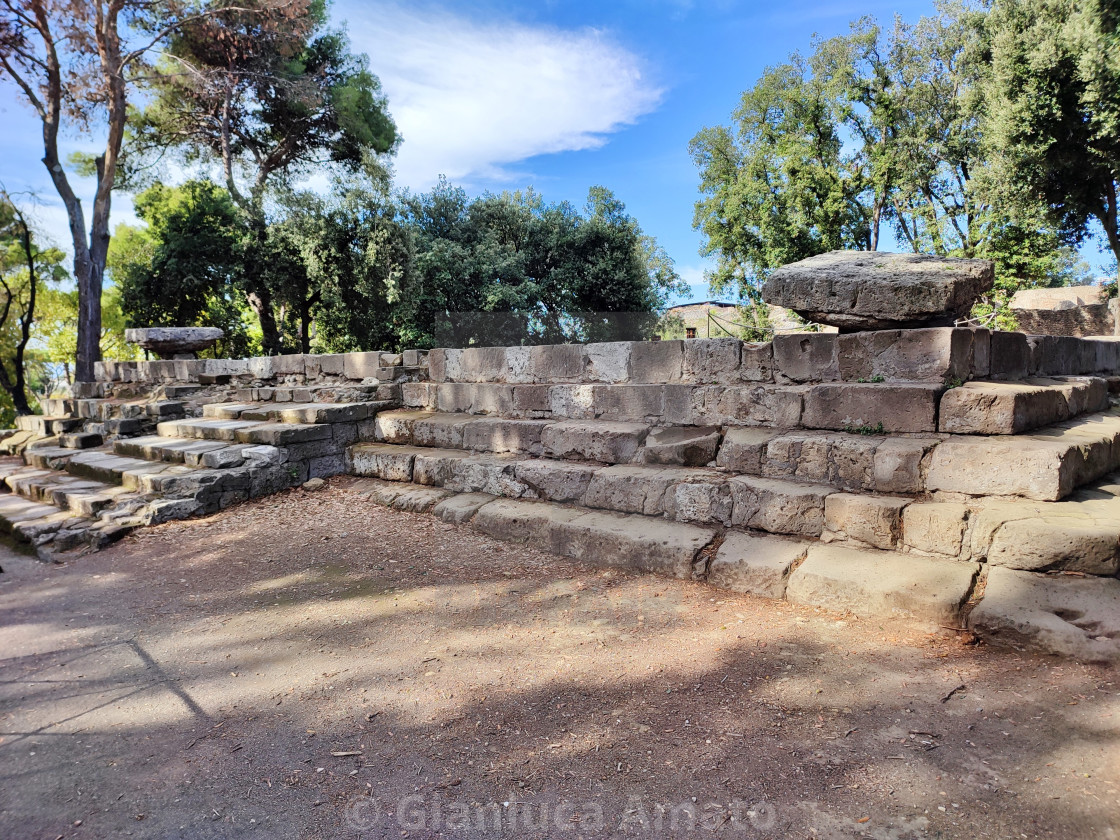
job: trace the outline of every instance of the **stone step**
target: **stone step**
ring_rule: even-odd
[[[32,432],[41,436],[49,436],[72,431],[81,427],[84,422],[80,419],[68,416],[25,415],[16,417],[16,425],[19,430]]]
[[[971,594],[980,568],[979,564],[924,558],[894,552],[869,550],[821,544],[808,547],[805,558],[790,575],[785,593],[790,602],[872,617],[901,617],[948,626],[957,626],[962,608]]]
[[[386,383],[365,385],[355,382],[296,387],[268,386],[235,389],[232,396],[235,401],[246,403],[257,403],[266,402],[279,404],[290,403],[322,403],[377,402],[398,401],[400,396],[400,385]]]
[[[0,453],[11,455],[19,454],[25,451],[28,447],[37,442],[48,439],[49,437],[34,431],[18,430],[12,434],[5,437],[0,443]]]
[[[58,446],[36,446],[25,449],[23,455],[24,460],[28,465],[41,469],[62,470],[69,459],[83,450]]]
[[[526,458],[511,454],[473,453],[461,450],[369,443],[350,447],[351,471],[357,475],[438,487],[462,493],[480,492],[511,498],[525,498],[577,504],[590,508],[665,517],[674,521],[746,526],[774,533],[820,536],[825,524],[825,499],[835,491],[831,487],[802,482],[746,476],[735,476],[713,469],[650,465],[611,465],[540,458]]]
[[[801,536],[861,549],[877,549],[959,561],[983,561],[1025,570],[1066,571],[1111,577],[1120,571],[1120,476],[1110,476],[1085,488],[1072,500],[1048,503],[1018,498],[939,501],[930,498],[837,490],[832,486],[792,479],[730,474],[724,470],[638,464],[612,465],[428,447],[367,443],[350,447],[351,471],[357,475],[463,493],[482,493],[508,498],[533,499],[724,527],[738,526],[772,534]]]
[[[1096,377],[1065,377],[1008,382],[972,381],[946,391],[940,401],[939,430],[944,433],[976,435],[1007,435],[1020,434],[1067,420],[1087,413],[1105,411],[1109,405],[1109,389],[1107,379]]]
[[[102,445],[104,442],[102,435],[94,432],[74,432],[72,433],[66,433],[59,436],[59,443],[61,448],[76,450],[94,448]]]
[[[275,422],[316,424],[323,423],[360,422],[393,405],[390,401],[377,402],[323,403],[307,403],[281,404],[261,402],[255,403],[211,403],[204,406],[202,415],[206,418],[228,420],[266,420]]]
[[[91,399],[72,400],[73,406],[72,412],[74,416],[92,420],[105,421],[119,419],[166,418],[182,416],[186,411],[186,403],[178,400],[158,399]]]
[[[130,498],[141,499],[140,495],[129,491],[122,487],[94,480],[80,478],[63,472],[28,469],[6,477],[3,482],[15,493],[30,500],[51,505],[79,516],[94,517],[104,509]]]
[[[41,559],[51,560],[57,553],[77,548],[96,549],[115,541],[126,534],[142,520],[133,514],[144,507],[144,500],[92,482],[65,482],[66,476],[53,473],[45,477],[33,477],[14,481],[20,492],[0,495],[0,529],[34,545]]]
[[[927,490],[965,496],[1018,496],[1044,501],[1055,501],[1066,497],[1078,487],[1093,481],[1120,467],[1120,413],[1114,410],[1087,415],[1029,434],[1010,436],[951,436],[933,449],[926,472],[925,482]]]
[[[1120,662],[1120,581],[1046,575],[997,567],[988,571],[983,598],[968,616],[968,627],[992,644],[1017,648],[1029,648],[1085,661],[1112,663]]]
[[[216,469],[230,468],[242,465],[246,459],[244,451],[250,444],[235,444],[226,442],[162,437],[157,435],[115,440],[113,447],[114,454],[152,461],[185,464],[189,466]]]
[[[157,425],[157,432],[161,437],[224,441],[248,444],[259,444],[282,446],[332,439],[332,424],[278,423],[259,421],[207,419],[203,418],[163,422]]]
[[[370,480],[359,489],[369,499],[402,510],[433,513],[446,521],[464,523],[497,539],[532,546],[599,566],[627,568],[675,577],[702,579],[717,587],[865,616],[902,618],[930,624],[957,626],[962,608],[972,592],[980,564],[903,555],[897,552],[842,547],[763,535],[740,529],[726,530],[674,523],[648,516],[580,509],[546,502],[504,499],[485,494],[450,494],[446,491]]]

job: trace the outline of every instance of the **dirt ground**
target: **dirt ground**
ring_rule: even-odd
[[[847,617],[719,591],[702,584],[599,570],[486,538],[427,516],[392,512],[356,497],[351,479],[340,478],[318,494],[295,490],[204,519],[149,528],[98,554],[52,568],[6,550],[0,561],[0,838],[396,838],[467,837],[1090,838],[1120,837],[1120,676],[1115,671],[987,648],[954,634]]]

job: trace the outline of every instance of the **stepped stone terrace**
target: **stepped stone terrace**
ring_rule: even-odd
[[[101,363],[97,382],[80,387],[74,399],[48,400],[47,415],[20,418],[18,430],[7,433],[0,524],[51,560],[102,547],[137,526],[207,513],[335,474],[361,475],[367,496],[396,509],[425,512],[515,543],[527,543],[598,566],[632,568],[833,610],[969,629],[990,641],[1095,661],[1120,661],[1120,414],[1113,402],[1120,389],[1120,341],[935,327],[835,334],[793,333],[763,344],[724,339],[279,356],[267,358]]]

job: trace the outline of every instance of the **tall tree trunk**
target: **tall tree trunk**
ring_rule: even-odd
[[[260,323],[262,331],[262,350],[265,355],[278,355],[282,351],[278,326],[273,312],[271,295],[266,289],[258,288],[254,291],[249,291],[246,296]]]

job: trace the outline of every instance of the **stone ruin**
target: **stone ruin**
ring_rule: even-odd
[[[428,513],[514,543],[527,543],[598,566],[636,569],[820,608],[965,628],[991,641],[1096,661],[1120,661],[1120,414],[1111,401],[1120,388],[1120,340],[1032,335],[947,326],[910,326],[956,314],[964,303],[943,281],[958,273],[971,288],[984,284],[984,266],[922,264],[938,286],[919,293],[923,280],[906,274],[910,299],[875,313],[855,300],[861,319],[907,325],[872,331],[781,335],[764,344],[722,339],[517,347],[99,364],[97,381],[72,399],[48,401],[48,416],[24,417],[2,445],[16,454],[3,468],[11,494],[0,496],[0,524],[50,557],[106,544],[138,525],[214,512],[239,502],[343,472],[362,476],[367,497],[400,510]],[[795,308],[840,317],[851,295],[823,277]],[[875,299],[889,299],[879,275]]]
[[[196,358],[198,352],[212,347],[225,335],[221,329],[212,327],[149,327],[125,329],[125,342],[135,344],[146,351],[154,352],[162,359],[185,359]]]
[[[1075,286],[1054,288],[1026,289],[1016,292],[1008,305],[1022,331],[1035,334],[1089,336],[1117,334],[1120,323],[1118,318],[1120,299],[1109,298],[1106,288],[1101,286]]]

